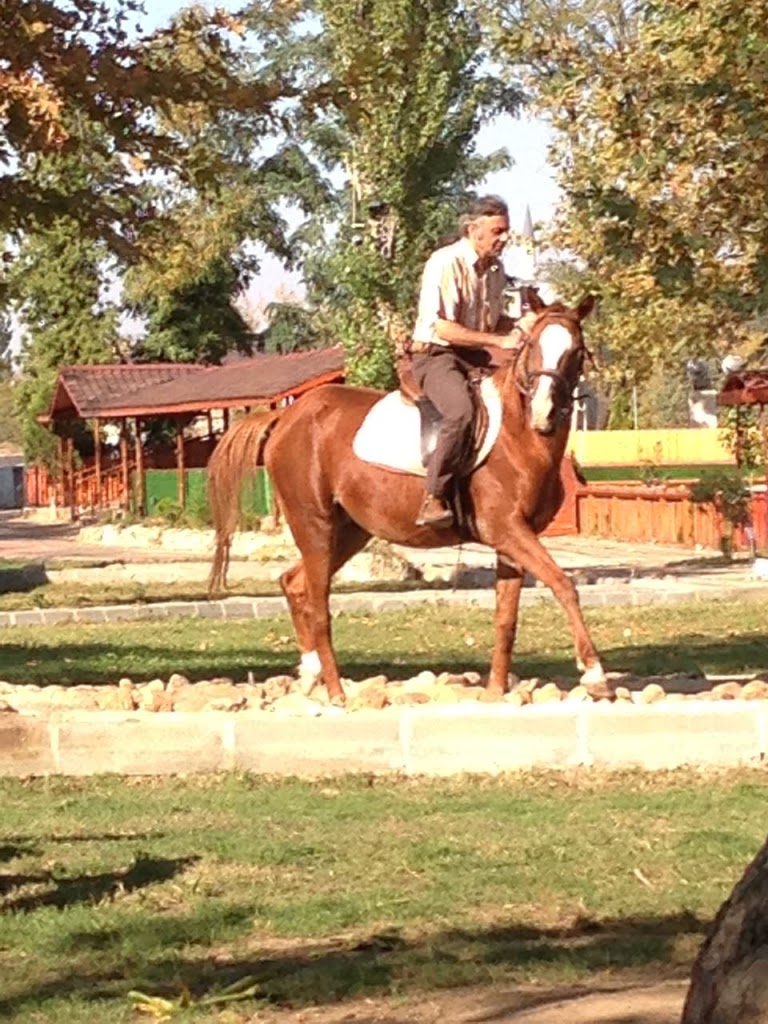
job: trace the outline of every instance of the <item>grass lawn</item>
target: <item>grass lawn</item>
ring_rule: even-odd
[[[18,1024],[134,1021],[130,990],[175,999],[188,989],[195,999],[234,983],[256,986],[253,999],[221,1008],[186,1010],[179,1018],[227,1024],[270,1019],[272,1008],[300,1009],[387,996],[401,1005],[435,990],[469,984],[568,983],[587,978],[635,976],[649,980],[688,969],[709,921],[765,838],[765,772],[745,771],[716,774],[531,774],[496,779],[404,780],[358,777],[310,782],[228,775],[164,780],[120,779],[1,781],[0,866],[0,1017]]]
[[[23,626],[0,631],[0,679],[15,683],[114,683],[124,675],[138,682],[180,671],[194,680],[226,676],[242,682],[251,670],[257,679],[295,669],[297,654],[290,620],[283,616],[272,619],[228,622],[204,619],[176,619],[93,625],[78,624],[56,627]],[[715,673],[768,670],[768,622],[763,601],[730,602],[719,599],[680,605],[586,609],[586,617],[608,669],[643,675],[674,672]],[[486,672],[493,640],[493,615],[485,610],[424,605],[400,613],[340,615],[334,620],[334,633],[343,675],[357,680],[383,672],[391,678],[407,678],[424,669]],[[576,678],[570,638],[563,612],[553,604],[544,600],[522,612],[515,666],[520,675]]]

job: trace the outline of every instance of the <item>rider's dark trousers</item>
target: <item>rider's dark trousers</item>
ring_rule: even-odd
[[[426,480],[426,493],[444,499],[451,480],[457,470],[465,440],[473,420],[473,406],[468,384],[466,367],[452,349],[431,345],[426,352],[415,352],[412,357],[413,376],[425,395],[434,405],[442,417],[436,447],[428,462]]]

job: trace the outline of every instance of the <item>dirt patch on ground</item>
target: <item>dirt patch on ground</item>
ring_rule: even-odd
[[[368,999],[332,1007],[321,1007],[295,1011],[274,1011],[259,1015],[256,1020],[265,1024],[404,1024],[679,1024],[688,983],[688,978],[667,980],[648,985],[638,985],[636,979],[625,984],[561,986],[549,989],[537,986],[509,988],[491,987],[444,991],[420,998],[377,1000]]]

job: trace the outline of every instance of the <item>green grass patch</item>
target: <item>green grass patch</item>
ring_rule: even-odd
[[[201,1009],[191,1019],[246,1024],[260,1005],[300,1009],[365,996],[411,999],[431,990],[467,984],[577,981],[601,971],[655,977],[662,971],[687,969],[708,922],[764,839],[765,773],[746,771],[707,776],[693,772],[659,774],[535,773],[505,778],[428,781],[359,777],[311,782],[231,775],[161,780],[91,779],[0,782],[3,815],[0,827],[0,1015],[18,1024],[65,1020],[70,1024],[133,1021],[129,990],[174,998],[187,989],[197,999],[244,979],[257,985],[257,1003],[234,1004],[225,1018]]]
[[[4,578],[0,570],[0,611],[13,611],[31,608],[75,608],[122,604],[144,604],[167,601],[203,601],[208,599],[207,583],[203,581],[195,582],[181,580],[167,583],[130,581],[116,583],[60,582],[50,583],[45,573],[47,566],[34,568],[21,566],[13,573],[9,572]],[[349,593],[362,591],[384,593],[423,589],[450,589],[452,584],[442,581],[410,580],[406,581],[382,580],[364,583],[338,582],[332,587],[335,593]],[[277,581],[258,579],[231,580],[227,590],[227,596],[280,596],[282,592]]]
[[[579,466],[579,470],[586,480],[591,482],[632,481],[642,484],[650,479],[659,480],[696,480],[709,469],[713,468],[722,469],[720,465],[713,467],[698,465],[679,465],[667,466],[651,464],[633,466]]]
[[[242,682],[251,670],[257,679],[294,670],[298,658],[291,624],[287,615],[263,620],[171,619],[130,623],[76,624],[55,627],[22,626],[0,632],[1,678],[12,683],[114,683],[124,675],[140,681],[181,672],[194,680],[226,676]],[[762,601],[718,601],[585,610],[586,618],[608,669],[645,675],[661,673],[726,673],[764,671],[768,663],[768,625]],[[391,678],[407,678],[424,669],[486,672],[493,643],[493,613],[475,608],[421,605],[404,611],[379,614],[339,614],[334,620],[334,637],[343,675],[357,680],[383,672]],[[522,611],[515,661],[518,675],[576,678],[571,638],[563,612],[551,602],[544,600]]]

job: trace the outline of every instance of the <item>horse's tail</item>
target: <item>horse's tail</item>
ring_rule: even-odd
[[[209,596],[225,588],[232,538],[238,526],[240,517],[240,501],[243,485],[262,463],[264,447],[274,425],[281,413],[270,412],[249,414],[233,426],[222,437],[208,463],[207,472],[207,491],[209,508],[212,516],[216,545],[208,585]]]

